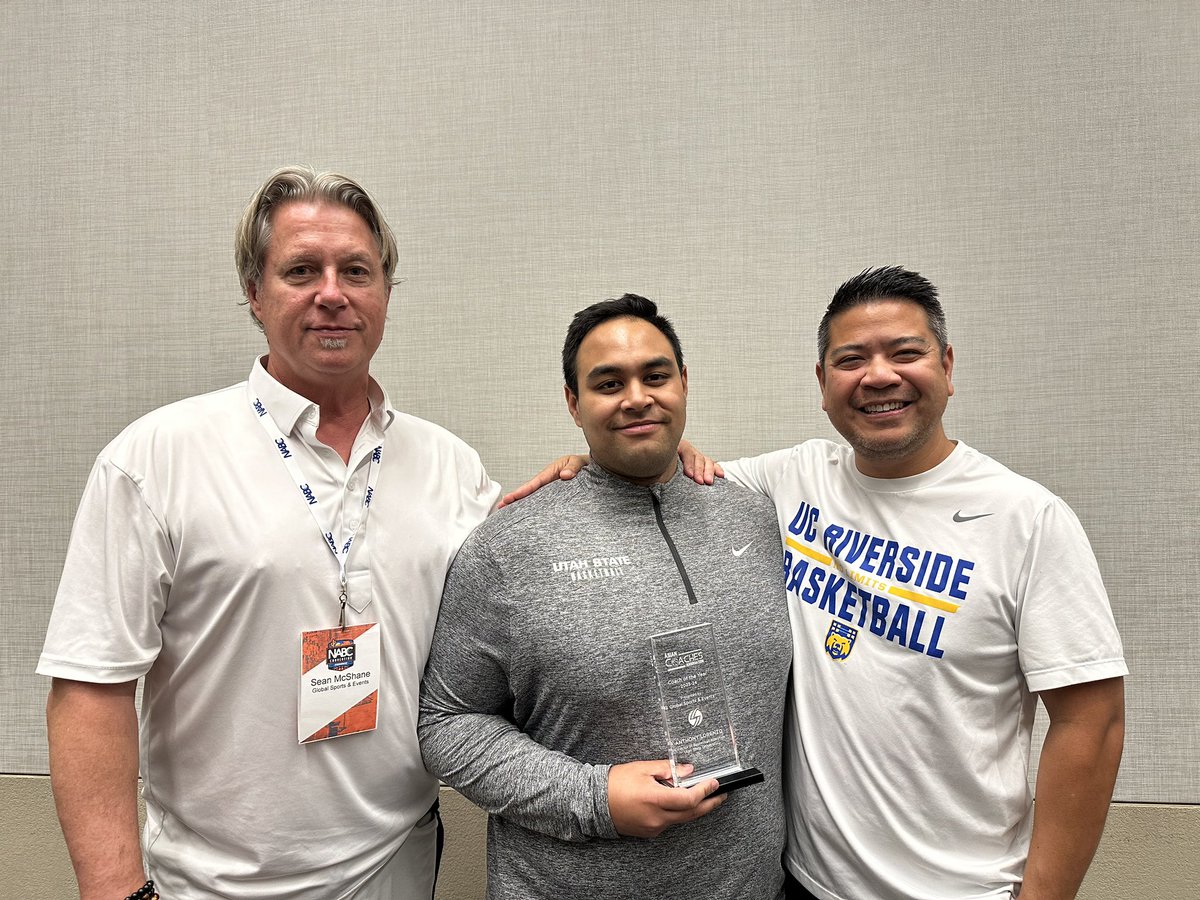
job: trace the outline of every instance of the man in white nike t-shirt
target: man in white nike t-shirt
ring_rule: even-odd
[[[787,738],[790,781],[788,870],[804,889],[823,900],[1004,897],[1040,900],[1074,897],[1100,838],[1120,758],[1123,739],[1123,652],[1093,553],[1076,517],[1061,498],[944,433],[942,417],[953,388],[953,354],[936,288],[919,274],[894,267],[866,271],[839,287],[819,326],[817,374],[825,412],[850,446],[819,440],[724,466],[727,477],[772,496],[779,516],[795,649],[792,728]],[[1033,712],[1040,695],[1051,722],[1042,751],[1034,808],[1027,779]]]

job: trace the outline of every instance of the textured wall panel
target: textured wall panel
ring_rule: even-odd
[[[1200,21],[1192,3],[963,4],[958,2],[550,3],[327,4],[246,2],[193,7],[15,1],[5,4],[0,154],[7,161],[0,246],[12,331],[1,363],[8,402],[0,473],[5,653],[0,659],[1,770],[44,772],[43,681],[32,674],[79,492],[94,455],[124,424],[155,405],[243,378],[261,341],[241,308],[231,260],[232,229],[244,200],[275,165],[300,160],[353,173],[378,194],[400,237],[402,274],[376,370],[402,408],[447,425],[474,445],[497,477],[511,485],[581,439],[563,409],[556,354],[572,311],[629,289],[656,298],[677,322],[691,369],[690,436],[721,458],[763,451],[831,432],[817,406],[811,333],[835,284],[868,265],[899,263],[921,270],[943,288],[958,360],[950,432],[1064,495],[1082,517],[1100,557],[1129,653],[1129,735],[1119,799],[1200,802],[1200,669],[1192,571],[1198,539],[1198,420],[1189,410],[1197,328],[1197,153],[1200,142]]]

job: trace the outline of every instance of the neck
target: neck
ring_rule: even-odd
[[[948,458],[958,443],[948,439],[943,434],[941,440],[930,442],[912,454],[899,458],[883,458],[866,456],[856,449],[855,454],[855,465],[860,473],[873,478],[888,479],[909,477],[921,474],[934,468]]]
[[[268,355],[263,362],[266,372],[276,381],[285,387],[319,406],[323,414],[340,415],[362,409],[364,417],[369,408],[368,394],[369,374],[365,371],[334,375],[327,379],[316,380],[307,378],[277,363],[273,356]]]
[[[658,483],[666,483],[674,477],[677,467],[677,461],[673,460],[671,466],[658,475],[642,477],[633,476],[618,472],[596,461],[593,456],[592,462],[609,474],[623,481],[640,486],[648,486]]]
[[[320,383],[312,383],[288,373],[279,372],[268,355],[265,368],[269,375],[285,387],[317,405],[319,409],[319,422],[316,434],[318,439],[336,452],[347,463],[356,438],[370,412],[370,403],[368,395],[369,377],[365,372],[360,376],[340,378]]]
[[[347,402],[340,405],[316,401],[319,408],[319,422],[316,433],[317,439],[338,453],[344,463],[348,464],[355,441],[370,411],[370,404],[365,391],[359,395],[360,402]]]

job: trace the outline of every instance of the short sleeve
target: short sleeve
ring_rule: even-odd
[[[795,453],[795,448],[787,448],[757,456],[744,458],[721,464],[727,479],[738,485],[766,496],[773,500],[782,478],[789,466]]]
[[[146,503],[139,480],[101,456],[92,468],[73,526],[63,572],[51,616],[46,641],[36,670],[43,675],[97,683],[117,683],[136,679],[150,670],[161,649],[160,621],[166,608],[174,563],[172,545],[162,523]]]
[[[1080,522],[1065,502],[1055,496],[1037,518],[1021,574],[1021,586],[1016,613],[1016,629],[1020,666],[1030,690],[1036,692],[1128,674],[1120,639],[1096,560]]]

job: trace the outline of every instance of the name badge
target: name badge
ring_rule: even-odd
[[[373,623],[337,628],[302,632],[302,654],[299,689],[298,742],[303,744],[370,731],[376,729],[381,673],[380,624]]]

